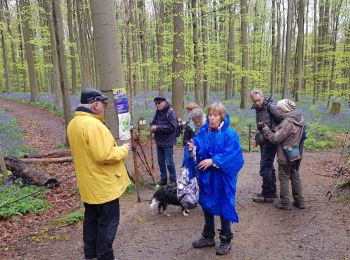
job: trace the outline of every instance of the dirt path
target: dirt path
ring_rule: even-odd
[[[137,204],[135,194],[123,196],[121,200],[121,220],[114,246],[117,259],[249,259],[350,259],[350,207],[349,202],[329,201],[325,196],[333,183],[332,172],[337,160],[337,155],[328,153],[306,153],[302,168],[302,178],[306,204],[306,210],[294,209],[288,212],[275,209],[272,204],[257,204],[251,201],[251,196],[260,189],[261,180],[257,173],[258,169],[259,153],[245,153],[245,165],[240,174],[237,191],[237,207],[240,220],[239,224],[233,225],[234,237],[232,250],[228,256],[220,257],[215,257],[215,248],[196,250],[191,248],[191,242],[200,235],[203,224],[203,217],[200,208],[194,209],[186,219],[177,207],[169,207],[168,212],[171,216],[160,215],[149,209],[149,200],[154,192],[148,189],[143,190],[141,194],[143,201]],[[42,224],[35,223],[34,227],[23,230],[24,235],[12,245],[8,245],[11,249],[6,252],[2,251],[2,259],[82,259],[82,223],[58,229],[49,229],[49,220],[45,219],[44,213]],[[33,113],[28,114],[24,113],[18,117],[24,116],[39,126],[61,122],[54,117],[42,115],[38,118],[32,117]],[[6,100],[6,105],[12,107],[8,110],[15,113],[17,105]],[[176,161],[178,166],[181,159],[181,149],[177,149]],[[57,140],[43,132],[44,137],[40,140]],[[30,112],[30,108],[19,106],[20,110]],[[32,239],[35,235],[40,238],[37,243]],[[49,134],[54,135],[58,132],[57,128]],[[49,213],[46,218],[52,217]],[[0,101],[2,107],[4,101]]]

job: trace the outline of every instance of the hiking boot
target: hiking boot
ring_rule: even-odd
[[[164,180],[160,180],[157,184],[161,186],[163,186],[167,185],[167,181],[165,178]]]
[[[305,206],[303,202],[299,202],[299,203],[295,201],[293,201],[292,206],[293,206],[300,209],[305,209]]]
[[[170,187],[175,187],[177,185],[175,180],[175,182],[173,181],[169,181],[171,182],[167,185]]]
[[[283,203],[279,202],[279,203],[274,205],[277,209],[286,210],[291,210],[292,208],[291,204],[289,203]]]
[[[221,241],[219,246],[216,249],[216,255],[225,255],[229,253],[231,248],[231,242],[223,241]]]
[[[194,248],[198,248],[211,247],[215,246],[215,242],[214,238],[206,238],[202,236],[202,237],[197,240],[193,241],[192,245]]]
[[[273,198],[269,198],[265,197],[261,194],[257,194],[251,199],[255,202],[260,203],[271,203],[273,202]]]

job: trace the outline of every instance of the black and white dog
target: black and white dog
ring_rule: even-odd
[[[184,216],[188,216],[189,210],[185,209],[178,199],[177,194],[177,187],[172,187],[164,186],[157,190],[153,196],[150,203],[150,208],[155,209],[158,205],[158,213],[160,214],[165,211],[168,205],[168,204],[180,206],[182,209],[182,213]],[[169,216],[168,214],[164,213],[165,215]]]

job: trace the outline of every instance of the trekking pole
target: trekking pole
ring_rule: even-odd
[[[147,158],[145,154],[144,150],[139,138],[138,139],[138,136],[136,140],[141,149],[141,151],[145,161],[145,166],[147,171],[152,178],[154,185],[155,183],[155,181],[153,176],[152,171],[148,163]]]
[[[248,139],[248,151],[251,152],[251,124],[249,124],[249,128]]]
[[[151,132],[150,134],[150,139],[151,153],[151,167],[153,171],[154,169],[154,165],[153,150],[153,137]]]

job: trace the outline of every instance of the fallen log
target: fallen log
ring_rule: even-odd
[[[70,150],[60,149],[56,149],[58,150],[46,151],[37,152],[33,153],[24,155],[24,158],[37,158],[50,157],[48,158],[56,157],[69,156],[71,155],[71,151]]]
[[[50,188],[54,187],[58,187],[59,185],[58,181],[45,173],[39,171],[29,166],[19,159],[18,158],[10,157],[5,157],[5,162],[8,169],[12,172],[14,176],[18,178],[22,178],[26,180],[31,184],[43,186]]]
[[[54,158],[22,158],[21,161],[28,163],[36,163],[34,162],[41,163],[56,163],[69,162],[73,161],[73,158],[70,156],[66,157]]]

